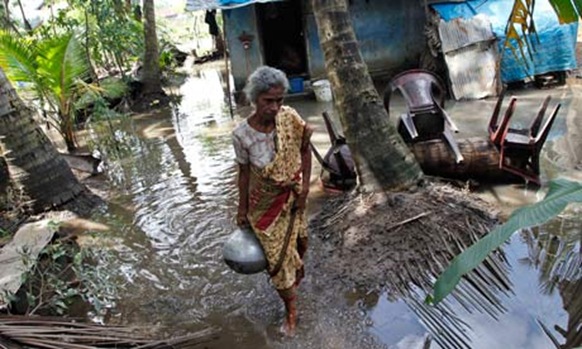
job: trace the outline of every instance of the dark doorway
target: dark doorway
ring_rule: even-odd
[[[257,14],[263,42],[263,50],[265,63],[270,66],[276,67],[286,72],[289,77],[306,75],[307,69],[305,41],[303,32],[302,1],[288,1],[274,2],[263,4],[257,4]]]

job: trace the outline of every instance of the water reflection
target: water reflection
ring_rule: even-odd
[[[383,293],[375,306],[365,306],[373,325],[371,331],[379,336],[384,342],[393,344],[397,347],[420,348],[577,348],[582,342],[582,300],[579,296],[582,289],[582,260],[581,256],[582,224],[578,214],[559,218],[539,228],[526,230],[513,236],[507,246],[503,248],[509,268],[507,275],[512,282],[509,292],[501,294],[493,290],[498,300],[490,303],[488,295],[485,299],[448,300],[442,307],[433,308],[422,302],[425,293],[413,289],[398,299]],[[360,294],[359,298],[351,295],[347,298],[356,304],[365,304],[370,295]],[[469,293],[462,290],[474,282],[462,284],[456,292]],[[491,289],[492,284],[479,284],[482,290]]]

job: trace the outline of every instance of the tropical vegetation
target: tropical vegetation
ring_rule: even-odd
[[[69,150],[74,150],[76,146],[74,128],[76,104],[80,97],[91,89],[89,64],[80,44],[77,36],[72,33],[67,33],[54,36],[50,39],[38,40],[22,37],[15,37],[10,32],[2,31],[0,35],[0,65],[6,72],[10,80],[29,87],[33,92],[48,123],[56,128],[61,133]]]
[[[97,110],[106,108],[103,100],[125,92],[125,88],[115,83],[110,84],[106,77],[117,76],[124,79],[138,61],[143,61],[145,93],[161,94],[160,55],[152,0],[144,0],[143,19],[140,6],[133,7],[131,1],[111,0],[67,0],[68,7],[53,13],[47,23],[35,28],[28,22],[23,11],[24,32],[11,17],[9,1],[5,0],[0,6],[0,26],[4,29],[0,34],[0,87],[7,92],[0,100],[0,139],[5,150],[13,155],[7,161],[7,168],[23,199],[37,212],[56,207],[81,195],[85,191],[35,122],[32,107],[40,110],[47,123],[56,128],[63,137],[69,150],[76,149],[75,128],[79,111],[95,104]],[[328,74],[332,84],[345,133],[355,158],[362,186],[374,191],[401,190],[411,186],[423,175],[417,162],[390,123],[358,49],[345,0],[312,0]],[[501,246],[515,231],[543,223],[563,210],[569,202],[582,202],[582,184],[570,181],[557,180],[550,183],[549,192],[543,201],[516,211],[507,221],[453,260],[436,284],[430,302],[438,303],[452,291],[461,278],[484,260],[487,255]],[[536,35],[532,14],[535,8],[534,0],[515,0],[515,6],[508,21],[506,46],[524,52],[527,35]],[[582,7],[581,0],[550,0],[560,20],[565,23],[578,20]],[[4,74],[33,102],[28,107],[23,104]],[[62,308],[63,300],[57,297],[53,303]],[[41,302],[35,302],[32,308],[40,307]],[[118,93],[112,95],[114,89],[108,86],[115,86]],[[338,52],[349,53],[340,57]]]
[[[563,179],[557,179],[550,182],[548,191],[544,199],[534,204],[522,207],[514,211],[507,221],[479,240],[453,259],[451,263],[436,281],[433,294],[426,298],[428,302],[436,304],[443,300],[447,295],[451,293],[462,277],[482,263],[488,255],[503,245],[515,232],[543,224],[561,213],[569,204],[582,202],[582,183]]]

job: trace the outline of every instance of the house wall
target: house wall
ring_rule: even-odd
[[[418,66],[420,54],[424,49],[425,41],[423,33],[425,18],[424,10],[420,1],[410,0],[352,0],[349,8],[355,33],[360,45],[360,50],[372,76],[392,75],[401,70]],[[260,39],[258,31],[254,4],[231,10],[225,10],[224,14],[227,31],[227,39],[231,56],[232,68],[236,89],[241,89],[249,73],[263,63]],[[309,73],[312,80],[325,77],[325,69],[323,57],[318,38],[316,22],[308,1],[305,1],[304,13],[305,33],[309,63]],[[252,46],[246,53],[238,39],[243,30],[255,37]]]
[[[223,10],[223,19],[225,23],[226,32],[225,34],[230,56],[231,70],[235,83],[235,87],[237,91],[241,90],[244,86],[246,79],[254,69],[264,64],[261,47],[262,43],[258,33],[258,29],[255,9],[255,5],[251,5],[229,10]],[[254,37],[248,49],[245,49],[238,37],[244,32]]]

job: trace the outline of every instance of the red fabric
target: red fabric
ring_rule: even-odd
[[[282,193],[275,198],[272,203],[268,210],[260,217],[256,224],[256,227],[262,230],[267,229],[279,215],[288,199],[291,193],[290,190]]]

